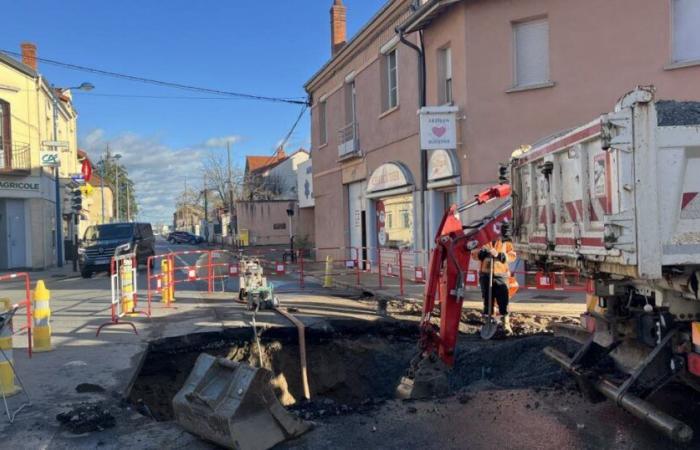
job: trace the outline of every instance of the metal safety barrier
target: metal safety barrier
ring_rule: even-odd
[[[110,264],[111,300],[111,320],[100,325],[97,330],[96,335],[98,337],[102,329],[109,326],[128,325],[132,328],[135,334],[139,334],[133,322],[120,320],[127,315],[130,315],[143,313],[150,317],[151,311],[150,298],[147,302],[147,310],[144,312],[138,311],[138,298],[137,269],[138,265],[135,253],[129,253],[112,256]]]

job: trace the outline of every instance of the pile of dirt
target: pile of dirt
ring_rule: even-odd
[[[529,313],[510,313],[513,336],[524,336],[553,333],[553,323],[562,323],[576,325],[580,323],[578,317],[568,316],[544,315]],[[387,300],[386,311],[390,314],[396,316],[422,316],[422,304],[416,302],[412,302],[397,300]],[[461,316],[460,332],[468,334],[478,334],[483,323],[481,311],[470,309],[464,309]],[[435,309],[434,315],[437,319],[440,314],[439,304]]]
[[[111,407],[106,402],[86,402],[75,405],[69,410],[58,414],[56,418],[60,424],[74,434],[81,434],[96,431],[101,431],[116,426],[116,420]]]
[[[573,353],[577,345],[566,339],[545,335],[490,341],[483,341],[476,338],[463,339],[459,342],[454,370],[450,376],[451,389],[471,388],[475,390],[509,388],[561,388],[570,386],[570,377],[554,362],[544,355],[543,350],[546,346],[552,346],[566,352]]]

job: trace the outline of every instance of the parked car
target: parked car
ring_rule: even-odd
[[[104,271],[109,271],[111,259],[117,247],[127,245],[121,252],[132,252],[136,254],[137,264],[146,264],[150,256],[155,255],[155,240],[150,223],[115,223],[109,224],[95,225],[88,227],[79,245],[78,251],[81,276],[89,279],[95,272]]]
[[[188,243],[194,245],[204,242],[204,238],[200,236],[184,231],[177,231],[170,233],[167,237],[167,241],[174,244]]]

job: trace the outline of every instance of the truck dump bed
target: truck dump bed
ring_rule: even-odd
[[[531,260],[545,260],[573,267],[586,266],[598,271],[641,279],[660,279],[663,266],[700,265],[700,102],[654,101],[654,88],[639,88],[622,97],[613,111],[577,128],[560,133],[532,146],[514,152],[512,164],[514,242],[521,255]]]

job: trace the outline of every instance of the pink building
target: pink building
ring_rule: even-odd
[[[654,84],[658,98],[700,100],[700,2],[691,0],[462,0],[390,0],[349,42],[345,42],[345,6],[338,0],[331,7],[332,58],[304,85],[312,100],[312,147],[316,240],[330,246],[427,248],[446,205],[467,200],[480,189],[497,181],[498,162],[506,162],[513,149],[556,132],[582,123],[610,110],[619,96],[639,85]],[[421,115],[448,121],[431,129],[445,134],[445,148],[422,151],[419,112],[422,106],[437,107],[438,115]],[[465,220],[483,216],[481,209]]]

